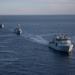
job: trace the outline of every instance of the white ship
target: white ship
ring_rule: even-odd
[[[54,36],[54,37],[50,43],[49,41],[49,47],[53,48],[54,49],[59,51],[68,52],[68,53],[72,51],[73,47],[73,44],[71,42],[70,37],[69,37],[66,35],[60,35],[58,36]]]
[[[4,26],[4,24],[0,24],[0,28],[3,28]]]
[[[18,24],[16,30],[15,28],[14,33],[19,35],[22,34],[22,30],[20,26],[20,24]]]

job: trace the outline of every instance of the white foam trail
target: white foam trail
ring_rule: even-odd
[[[48,45],[48,41],[43,38],[44,37],[38,36],[34,36],[36,37],[30,37],[30,39],[34,42],[36,42],[41,44]]]
[[[48,45],[48,41],[45,39],[44,39],[42,35],[38,35],[30,34],[26,32],[25,31],[25,35],[21,35],[25,37],[24,38],[33,42],[35,42],[41,44]]]

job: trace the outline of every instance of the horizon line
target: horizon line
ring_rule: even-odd
[[[0,14],[0,16],[4,16],[2,15],[7,16],[13,15],[11,16],[16,15],[75,15],[75,14]]]

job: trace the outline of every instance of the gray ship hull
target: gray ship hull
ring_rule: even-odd
[[[71,44],[69,44],[57,45],[53,43],[49,43],[49,47],[59,51],[66,52],[71,52],[73,48],[73,45]]]
[[[19,35],[22,34],[22,29],[18,28],[17,27],[14,31],[14,33]]]

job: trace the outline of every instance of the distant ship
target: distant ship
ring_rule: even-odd
[[[0,28],[3,28],[4,26],[4,24],[0,24]]]
[[[72,51],[73,47],[73,44],[71,42],[70,37],[69,37],[66,35],[60,35],[58,36],[54,36],[54,37],[50,43],[49,41],[49,47],[50,47],[56,50],[64,52],[68,52],[68,53]]]
[[[18,24],[16,30],[15,28],[14,33],[19,35],[22,34],[22,30],[20,26],[20,24]]]

